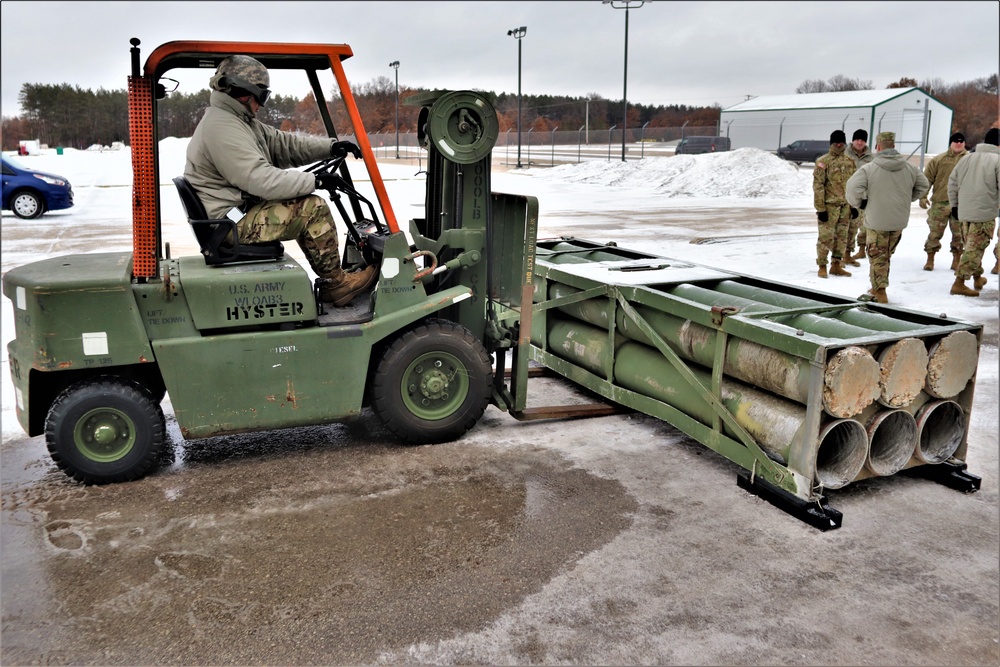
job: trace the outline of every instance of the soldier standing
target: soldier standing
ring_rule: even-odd
[[[852,275],[841,267],[845,256],[850,219],[858,216],[857,208],[849,205],[845,197],[845,185],[856,169],[854,161],[845,155],[846,135],[842,130],[835,130],[830,137],[831,150],[816,160],[813,177],[814,205],[817,212],[818,224],[817,263],[819,267],[817,275],[821,278],[827,278],[827,266],[828,256],[832,256],[830,274],[840,276]]]
[[[911,203],[926,195],[930,185],[923,173],[894,148],[894,132],[880,132],[876,138],[876,155],[872,162],[862,166],[846,183],[846,196],[850,205],[866,211],[866,250],[870,265],[870,297],[879,303],[888,303],[887,292],[891,256],[901,239],[902,231],[908,224]]]
[[[865,247],[864,211],[859,211],[858,217],[850,220],[845,258],[845,263],[854,266],[860,266],[859,260],[866,256]],[[845,151],[846,155],[854,161],[856,169],[872,161],[874,157],[867,143],[868,137],[867,130],[859,129],[853,133],[851,145]],[[855,243],[859,251],[854,255]]]
[[[1000,130],[993,128],[986,133],[984,141],[976,146],[975,151],[959,162],[953,170],[948,183],[949,200],[952,204],[952,216],[961,221],[964,241],[964,250],[955,273],[956,277],[950,293],[954,295],[977,296],[988,280],[983,276],[982,258],[993,236],[995,221],[1000,204]],[[974,288],[970,289],[964,283],[970,277],[974,278]]]
[[[965,137],[961,132],[951,134],[949,150],[931,159],[923,171],[931,185],[930,202],[927,219],[929,233],[923,248],[927,254],[927,260],[923,269],[931,272],[934,268],[934,256],[942,248],[941,241],[945,229],[950,228],[951,235],[950,248],[953,258],[951,270],[956,270],[963,250],[962,229],[959,220],[951,216],[952,205],[949,203],[948,184],[949,177],[959,160],[969,154],[965,147]],[[928,196],[920,199],[920,206],[928,210]]]

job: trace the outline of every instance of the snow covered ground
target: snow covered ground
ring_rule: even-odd
[[[818,279],[815,262],[816,223],[812,205],[811,166],[799,167],[758,149],[747,148],[723,153],[648,158],[628,162],[595,160],[574,164],[516,170],[494,169],[492,190],[536,196],[540,203],[540,238],[574,236],[601,242],[614,241],[621,246],[853,298],[869,289],[867,261],[848,278]],[[74,186],[75,206],[28,222],[3,211],[2,271],[43,257],[80,252],[131,250],[131,153],[127,149],[102,151],[52,150],[19,159],[29,167],[66,176]],[[950,255],[940,254],[937,271],[923,272],[926,213],[914,202],[910,222],[893,259],[888,292],[892,305],[984,324],[986,345],[981,363],[990,364],[985,377],[981,370],[978,387],[996,392],[996,348],[999,323],[997,277],[987,273],[989,283],[979,298],[950,296]],[[173,256],[196,252],[196,246],[170,179],[182,173],[188,139],[166,138],[160,143],[161,202],[165,241],[170,242]],[[410,218],[422,215],[425,175],[413,161],[381,160],[380,169],[402,229]],[[14,415],[7,354],[2,358],[3,437],[20,430]],[[13,335],[11,306],[3,305],[3,346]],[[361,162],[352,163],[352,174],[363,193],[368,181]],[[303,259],[295,244],[285,244],[291,255]],[[983,263],[992,268],[992,245]]]

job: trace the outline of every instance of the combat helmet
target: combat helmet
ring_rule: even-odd
[[[254,58],[243,55],[232,55],[222,60],[219,65],[215,74],[210,80],[210,86],[214,89],[237,97],[248,94],[253,96],[261,106],[265,105],[271,94],[269,87],[269,74],[265,66]]]

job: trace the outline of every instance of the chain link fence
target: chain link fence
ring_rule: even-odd
[[[623,132],[619,129],[563,131],[558,129],[545,132],[522,129],[519,142],[516,128],[501,133],[493,150],[494,161],[508,166],[536,167],[579,162],[586,160],[621,160],[623,156]],[[635,160],[655,156],[671,156],[678,142],[683,138],[691,136],[717,136],[718,127],[712,126],[657,127],[628,128],[625,133],[624,156],[626,160]],[[377,159],[425,159],[426,153],[418,144],[416,132],[409,131],[398,133],[372,133],[367,136]]]

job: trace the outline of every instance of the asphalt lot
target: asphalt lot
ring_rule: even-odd
[[[0,452],[2,465],[0,662],[6,665],[49,664],[178,665],[203,664],[359,664],[1000,665],[1000,522],[998,518],[997,347],[983,345],[969,440],[970,471],[982,477],[982,490],[969,496],[907,475],[861,481],[829,493],[831,505],[845,513],[842,529],[820,533],[736,486],[738,467],[653,417],[629,414],[578,420],[519,422],[491,407],[477,427],[456,443],[423,447],[400,447],[367,412],[355,423],[184,442],[165,402],[174,455],[157,474],[129,484],[85,488],[67,479],[49,460],[42,438],[6,434]],[[589,400],[560,379],[532,379],[531,405],[554,405]],[[62,241],[82,253],[107,242],[100,229],[67,229]],[[723,224],[740,226],[742,215],[736,213]]]

